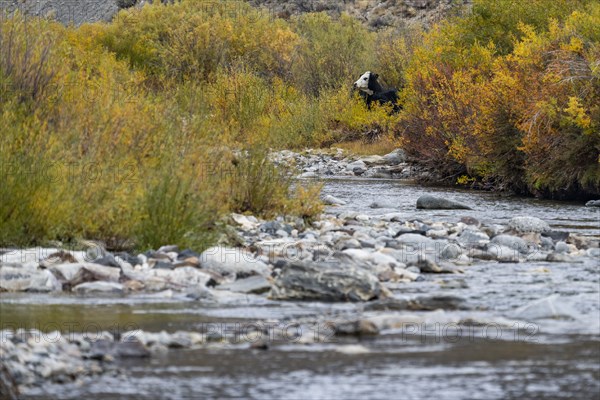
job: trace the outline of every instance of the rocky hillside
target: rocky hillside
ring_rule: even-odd
[[[340,1],[332,0],[250,0],[251,4],[268,9],[273,15],[284,18],[300,13],[325,11],[333,15],[338,15],[345,12],[363,22],[372,29],[379,29],[387,27],[400,27],[409,23],[422,23],[426,25],[436,22],[447,16],[459,14],[469,11],[473,0],[344,0]]]
[[[333,15],[338,15],[345,12],[364,22],[367,26],[373,29],[380,29],[386,27],[400,27],[408,23],[418,22],[428,25],[446,16],[468,11],[473,0],[317,0],[248,0],[251,4],[262,8],[275,17],[287,18],[301,13],[325,11]],[[11,12],[18,10],[29,15],[42,16],[52,16],[62,23],[78,25],[85,22],[92,22],[111,19],[120,7],[124,7],[144,4],[146,0],[5,0],[0,2],[0,7]],[[211,7],[223,7],[234,9],[238,0],[195,0],[204,1]]]

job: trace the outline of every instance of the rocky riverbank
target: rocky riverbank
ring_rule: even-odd
[[[475,307],[460,296],[412,289],[435,278],[445,288],[470,288],[468,279],[443,279],[447,276],[468,275],[468,269],[485,265],[501,270],[504,265],[539,265],[535,271],[547,271],[550,265],[587,265],[600,257],[599,238],[553,228],[541,219],[529,216],[514,216],[500,224],[478,220],[469,214],[475,206],[438,196],[422,195],[413,205],[415,213],[389,212],[393,205],[373,201],[369,213],[342,211],[335,205],[347,203],[329,194],[324,200],[331,205],[319,219],[309,224],[301,219],[279,217],[273,220],[263,220],[249,215],[231,214],[229,221],[233,245],[212,247],[202,252],[169,245],[140,254],[112,253],[94,242],[79,250],[56,248],[5,249],[0,252],[0,291],[61,294],[83,300],[91,298],[132,298],[144,295],[184,302],[198,302],[214,308],[241,301],[285,303],[311,301],[359,305],[364,314],[356,314],[356,306],[338,316],[309,315],[268,321],[269,325],[252,324],[242,329],[246,338],[240,341],[239,331],[190,330],[167,333],[139,330],[123,332],[46,332],[2,327],[0,343],[3,363],[18,386],[25,389],[48,382],[78,382],[98,374],[119,373],[112,361],[119,358],[152,357],[174,349],[192,349],[200,347],[266,349],[274,344],[288,342],[309,344],[336,337],[375,335],[385,330],[396,329],[407,321],[428,320],[424,315],[398,315],[398,312],[429,312],[443,310],[471,310]],[[273,155],[275,162],[296,165],[303,179],[333,176],[351,177],[411,177],[414,171],[400,150],[384,156],[354,157],[340,152],[315,152],[303,153],[281,152]],[[551,295],[521,307],[514,315],[525,320],[569,315]],[[417,209],[453,210],[456,217],[451,221],[419,217]],[[457,315],[450,320],[459,326],[473,325],[473,316]],[[341,345],[339,352],[368,351],[364,348]],[[316,325],[325,334],[320,337],[314,335]],[[275,330],[265,336],[265,325]]]

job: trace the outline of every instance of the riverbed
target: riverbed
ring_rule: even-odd
[[[383,313],[365,308],[365,303],[330,303],[269,300],[265,295],[246,294],[215,303],[192,300],[178,294],[133,294],[122,297],[84,297],[68,294],[2,294],[0,305],[2,328],[34,328],[48,332],[56,330],[64,332],[106,330],[120,334],[136,330],[159,332],[191,331],[230,334],[253,324],[264,328],[260,340],[269,340],[268,350],[251,347],[257,336],[240,338],[222,346],[174,350],[146,359],[115,359],[115,372],[80,379],[75,383],[48,384],[26,390],[24,398],[152,399],[243,398],[277,399],[392,398],[420,399],[436,395],[444,399],[570,398],[595,398],[600,390],[600,283],[598,258],[587,257],[578,262],[535,262],[503,263],[478,261],[463,268],[464,273],[425,275],[422,281],[389,284],[394,296],[441,295],[461,297],[469,309]],[[359,212],[373,218],[392,211],[418,220],[455,222],[466,216],[491,224],[503,224],[516,215],[539,217],[556,230],[566,230],[587,236],[600,236],[600,209],[583,207],[581,203],[559,202],[501,196],[491,193],[424,187],[405,181],[385,179],[335,178],[325,180],[323,192],[345,201],[345,205],[326,208],[332,214]],[[333,336],[319,321],[366,317],[374,320],[391,315],[400,322],[376,335]],[[471,205],[474,210],[415,210],[416,199],[423,194],[435,194]],[[556,315],[531,318],[522,308],[542,299],[557,310]],[[270,342],[270,326],[290,333]],[[298,325],[295,321],[315,319],[316,325]],[[319,336],[308,344],[299,339],[304,335]],[[390,207],[370,208],[375,200]]]

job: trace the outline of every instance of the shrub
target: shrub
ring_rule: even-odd
[[[295,18],[293,22],[293,28],[301,36],[301,42],[297,49],[291,68],[292,81],[306,93],[316,96],[324,90],[331,90],[340,86],[347,87],[362,73],[367,70],[374,64],[373,47],[374,35],[356,20],[349,16],[344,14],[336,21],[323,12],[305,14]]]

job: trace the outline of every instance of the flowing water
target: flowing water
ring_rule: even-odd
[[[358,398],[373,399],[421,399],[433,396],[446,399],[576,398],[587,399],[598,398],[600,391],[600,297],[599,260],[588,258],[582,263],[551,263],[545,262],[510,264],[483,262],[465,268],[465,274],[428,276],[424,281],[398,285],[395,292],[406,296],[435,293],[463,297],[471,309],[462,311],[396,312],[394,317],[407,322],[376,336],[354,338],[332,338],[308,345],[299,343],[293,335],[276,343],[267,351],[250,349],[246,340],[223,347],[211,347],[194,350],[173,350],[150,359],[125,359],[116,361],[122,373],[87,378],[83,384],[50,384],[28,392],[26,398],[113,399],[188,399],[211,398],[308,399]],[[277,302],[253,295],[235,296],[217,306],[188,300],[177,296],[165,298],[154,295],[133,295],[123,298],[83,298],[69,295],[31,294],[8,295],[3,292],[0,304],[2,328],[36,328],[46,331],[91,331],[106,329],[117,332],[139,329],[156,332],[161,330],[232,331],[246,324],[263,324],[267,321],[283,321],[312,316],[331,317],[362,315],[376,317],[377,313],[364,311],[361,304],[332,304],[305,302]],[[335,179],[326,181],[324,191],[348,202],[345,206],[330,208],[329,212],[358,212],[370,215],[399,212],[409,219],[457,221],[461,216],[472,216],[483,222],[506,224],[512,216],[525,215],[542,218],[554,228],[595,236],[600,235],[600,210],[576,203],[554,202],[523,198],[504,198],[488,193],[423,187],[392,180]],[[471,205],[474,210],[421,211],[414,208],[415,200],[424,193],[441,195]],[[541,318],[528,322],[519,317],[519,307],[544,298],[560,311],[561,318]],[[388,209],[370,209],[372,201],[388,202],[395,207]]]

